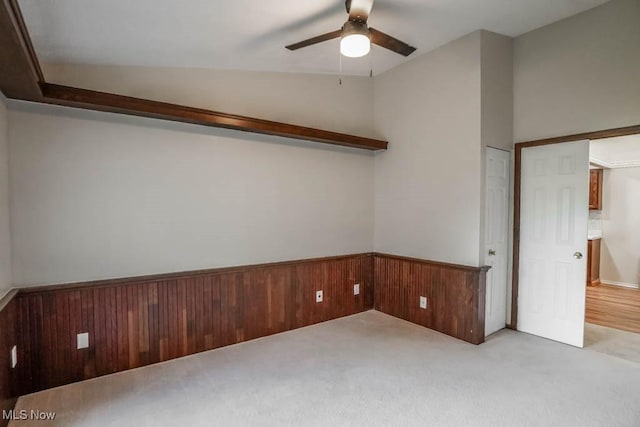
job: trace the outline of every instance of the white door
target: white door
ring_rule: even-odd
[[[487,147],[486,152],[485,185],[485,231],[484,264],[491,266],[486,279],[485,326],[485,337],[504,328],[506,324],[507,296],[508,230],[508,218],[510,159],[510,153],[505,151]]]
[[[522,331],[579,347],[583,346],[585,308],[587,255],[589,141],[577,141],[522,149],[520,249],[517,329]]]

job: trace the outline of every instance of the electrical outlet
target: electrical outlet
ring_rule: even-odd
[[[89,346],[89,334],[87,333],[79,333],[81,334],[77,334],[77,349],[81,349],[88,348]]]
[[[14,345],[11,350],[11,367],[14,368],[16,367],[17,363],[17,347],[18,346]]]
[[[427,298],[423,296],[420,296],[420,300],[419,305],[421,309],[426,309],[427,307]]]
[[[358,284],[354,284],[354,295],[359,295],[360,291],[360,285]]]
[[[317,291],[316,292],[316,302],[319,303],[323,301],[323,291],[321,290]]]

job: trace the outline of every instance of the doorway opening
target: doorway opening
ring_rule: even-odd
[[[640,134],[593,140],[590,145],[589,228],[589,255],[587,272],[585,346],[606,353],[632,360],[640,363],[640,253],[640,150]]]
[[[597,227],[598,211],[602,221],[603,203],[611,200],[604,190],[615,180],[603,178],[600,182],[603,186],[593,185],[590,177],[598,174],[607,175],[602,161],[589,172],[589,164],[594,162],[598,148],[590,149],[590,143],[632,135],[640,142],[640,126],[629,127],[515,144],[513,269],[512,282],[511,321],[509,327],[580,347],[602,341],[604,335],[600,329],[593,334],[594,329],[610,327],[591,322],[611,320],[613,311],[605,311],[594,302],[608,299],[596,295],[596,289],[602,294],[614,283],[601,283],[603,279],[599,261],[587,265],[589,261],[595,259],[598,251],[603,252],[602,243],[608,226]],[[629,215],[640,225],[640,205]],[[600,197],[599,211],[588,198],[594,194]],[[640,272],[640,253],[636,258],[636,282]],[[628,307],[629,312],[640,315],[640,305]],[[640,290],[627,287],[623,291],[640,293]],[[589,242],[599,241],[600,248]],[[639,179],[630,185],[640,184]],[[629,302],[628,294],[624,299]]]

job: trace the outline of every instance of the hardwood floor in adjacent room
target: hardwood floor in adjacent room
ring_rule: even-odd
[[[640,289],[627,288],[605,284],[595,287],[587,287],[586,306],[586,322],[633,332],[640,333]]]

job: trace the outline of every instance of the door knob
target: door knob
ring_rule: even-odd
[[[490,256],[494,256],[496,255],[496,251],[492,249],[489,249],[488,254]]]
[[[577,259],[581,259],[583,256],[584,255],[580,252],[576,252],[575,251],[574,256]]]

